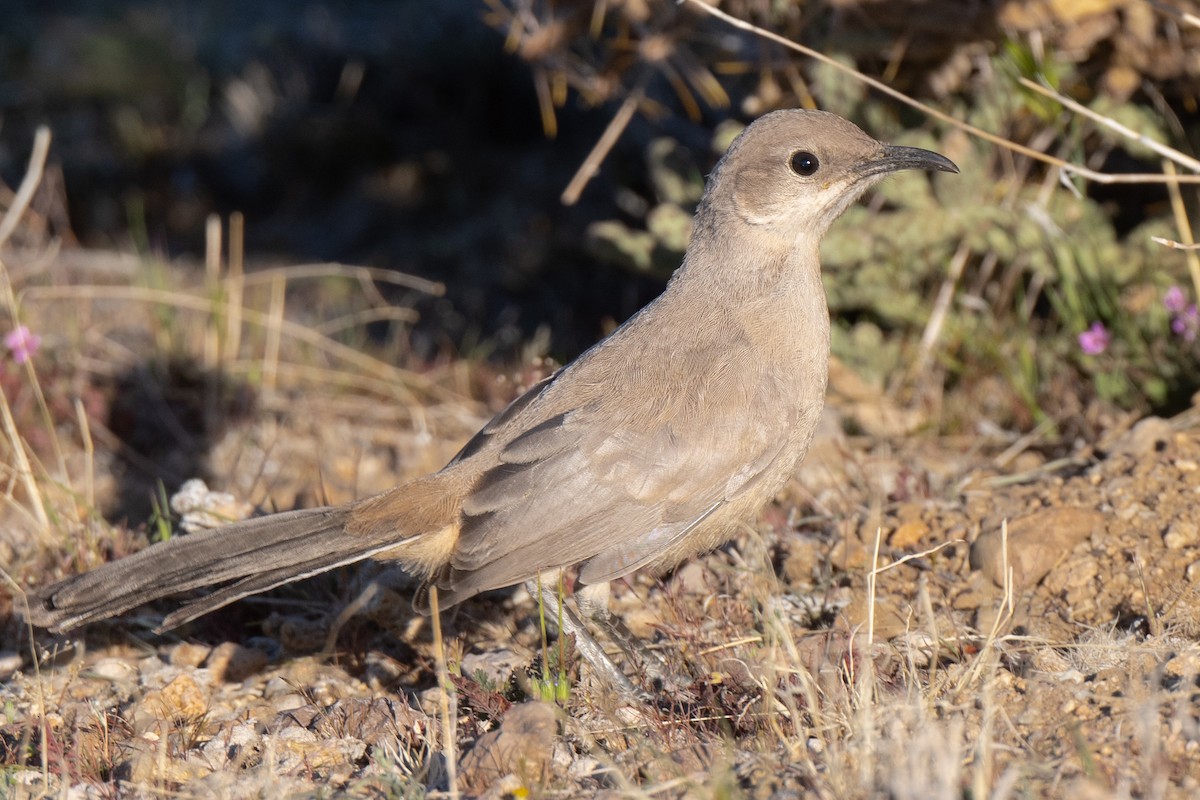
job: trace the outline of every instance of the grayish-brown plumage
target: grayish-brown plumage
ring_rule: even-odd
[[[583,585],[601,585],[643,567],[663,569],[724,542],[780,490],[808,449],[823,404],[828,370],[829,321],[817,250],[826,228],[865,190],[888,173],[905,169],[958,171],[950,161],[930,151],[882,145],[842,118],[821,111],[785,110],[763,116],[741,134],[710,176],[684,260],[661,296],[600,343],[521,397],[484,427],[443,470],[348,505],[274,514],[174,539],[50,587],[34,597],[32,622],[60,631],[117,614],[167,594],[219,585],[218,589],[167,616],[159,630],[173,627],[242,597],[365,558],[393,559],[438,586],[442,605],[576,565]]]

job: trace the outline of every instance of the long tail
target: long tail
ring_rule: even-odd
[[[395,536],[354,536],[344,532],[354,506],[338,506],[287,512],[256,518],[172,539],[47,588],[32,599],[30,622],[60,632],[116,615],[150,601],[171,594],[232,582],[166,616],[156,633],[173,628],[244,597],[364,559],[397,545]]]

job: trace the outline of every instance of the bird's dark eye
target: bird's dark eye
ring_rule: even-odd
[[[805,151],[798,151],[793,153],[790,159],[790,167],[796,174],[805,177],[813,175],[818,169],[820,165],[818,159],[813,153]]]

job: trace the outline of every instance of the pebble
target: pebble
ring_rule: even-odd
[[[1107,522],[1104,514],[1090,509],[1066,507],[1059,507],[1040,510],[1013,520],[1008,523],[1007,554],[1016,587],[1027,587],[1037,583],[1078,544],[1097,534],[1103,535]],[[981,534],[971,546],[970,565],[990,577],[996,585],[1003,585],[1005,569],[1002,529],[996,528]]]
[[[552,755],[557,728],[557,711],[551,704],[531,702],[514,706],[505,713],[498,729],[482,735],[462,760],[462,776],[465,784],[478,791],[488,788],[508,775],[517,775],[527,787],[530,781],[540,783]]]
[[[1172,441],[1174,435],[1170,423],[1162,418],[1152,416],[1143,419],[1137,423],[1127,432],[1118,438],[1109,449],[1109,456],[1124,454],[1135,456],[1143,456],[1164,448]]]
[[[177,645],[171,650],[170,663],[175,666],[196,668],[201,666],[213,650],[208,646],[184,642]]]
[[[538,774],[552,756],[558,724],[558,711],[552,704],[539,702],[527,702],[512,707],[504,714],[498,729],[482,735],[463,759],[464,773],[469,776],[482,777],[517,772],[525,775]]]
[[[21,655],[15,651],[7,650],[0,650],[0,681],[6,680],[21,668],[23,661]]]
[[[230,683],[238,683],[262,669],[269,663],[269,656],[263,651],[231,642],[225,642],[214,648],[207,661],[207,667],[211,672],[215,680]]]
[[[899,549],[909,549],[923,541],[930,535],[931,529],[927,524],[919,520],[902,523],[889,537],[888,542],[891,547]]]
[[[189,674],[180,674],[162,688],[149,691],[134,706],[131,718],[134,731],[140,734],[157,730],[164,724],[170,724],[176,721],[196,720],[202,717],[208,710],[208,702],[205,693]]]
[[[463,656],[461,664],[461,674],[472,677],[481,672],[491,684],[502,689],[508,685],[510,680],[515,672],[525,667],[527,660],[513,650],[504,648],[483,653],[470,653]]]
[[[138,678],[138,670],[127,659],[115,657],[111,658],[101,658],[86,671],[93,677],[117,683],[128,683],[135,682]]]
[[[1194,520],[1181,517],[1172,522],[1163,538],[1165,546],[1170,549],[1181,549],[1196,544],[1200,539],[1200,528]]]
[[[219,527],[230,522],[247,518],[253,511],[253,505],[228,493],[211,491],[201,479],[192,479],[185,482],[169,501],[171,509],[181,518],[180,527],[188,533],[194,533],[202,530]]]

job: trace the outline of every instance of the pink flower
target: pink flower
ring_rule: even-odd
[[[21,325],[8,333],[4,338],[4,344],[12,354],[14,361],[18,364],[23,364],[35,354],[41,343],[41,336],[31,333],[27,326]]]
[[[1084,353],[1090,355],[1097,355],[1103,353],[1107,348],[1110,342],[1110,334],[1101,322],[1095,322],[1088,330],[1079,334],[1078,338],[1080,346]]]
[[[1195,304],[1191,304],[1176,314],[1171,323],[1171,327],[1174,332],[1188,342],[1194,342],[1200,329],[1200,312]]]
[[[1183,312],[1187,304],[1185,295],[1182,289],[1176,285],[1167,290],[1163,298],[1163,304],[1166,310],[1174,314]]]

